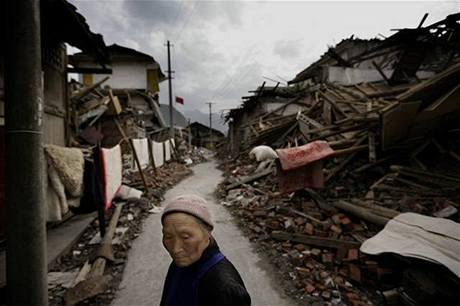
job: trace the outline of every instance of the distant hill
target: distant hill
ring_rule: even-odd
[[[194,109],[195,110],[183,110],[184,115],[187,120],[190,118],[191,122],[198,122],[204,125],[209,126],[209,113],[204,113],[198,110]],[[212,128],[213,128],[222,132],[226,135],[227,135],[228,126],[223,124],[222,121],[224,121],[220,118],[220,114],[216,113],[212,113]]]
[[[183,113],[180,112],[180,111],[173,107],[174,125],[176,126],[185,127],[189,124]],[[167,126],[171,125],[170,124],[169,105],[165,104],[160,104],[160,110],[162,114],[164,120]]]

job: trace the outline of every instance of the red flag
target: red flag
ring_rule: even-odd
[[[182,104],[183,106],[184,102],[184,99],[181,97],[176,96],[175,99],[176,103]]]

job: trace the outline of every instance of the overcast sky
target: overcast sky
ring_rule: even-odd
[[[296,74],[315,61],[331,46],[352,35],[365,39],[392,35],[391,29],[416,27],[425,13],[429,13],[425,26],[445,18],[449,14],[459,12],[460,0],[454,1],[281,1],[168,1],[146,0],[142,1],[128,0],[94,1],[70,0],[86,18],[92,31],[102,34],[107,45],[115,43],[152,55],[166,74],[167,67],[167,53],[165,44],[168,39],[172,44],[172,68],[175,72],[173,83],[173,94],[185,98],[185,105],[179,109],[197,109],[207,113],[207,102],[214,102],[213,108],[217,111],[238,107],[242,97],[265,81],[270,85],[277,84],[264,78],[282,81],[294,79]],[[160,103],[168,103],[167,80],[161,84]]]

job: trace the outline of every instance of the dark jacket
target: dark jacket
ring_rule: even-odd
[[[228,259],[224,259],[209,269],[207,273],[203,275],[198,284],[198,306],[247,306],[251,305],[251,300],[241,277],[236,269]],[[210,244],[204,251],[201,258],[196,262],[186,269],[196,270],[208,259],[219,252],[219,248],[215,240],[211,238]],[[163,290],[162,298],[160,306],[165,306],[165,295],[171,283],[171,271],[175,265],[173,261],[170,266],[166,278]]]

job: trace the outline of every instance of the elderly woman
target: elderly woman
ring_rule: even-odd
[[[251,299],[238,272],[230,261],[221,253],[217,244],[211,234],[213,226],[206,202],[203,198],[193,195],[184,195],[172,199],[166,206],[162,215],[163,235],[163,244],[173,260],[169,268],[165,282],[160,306],[245,306],[251,304]]]

